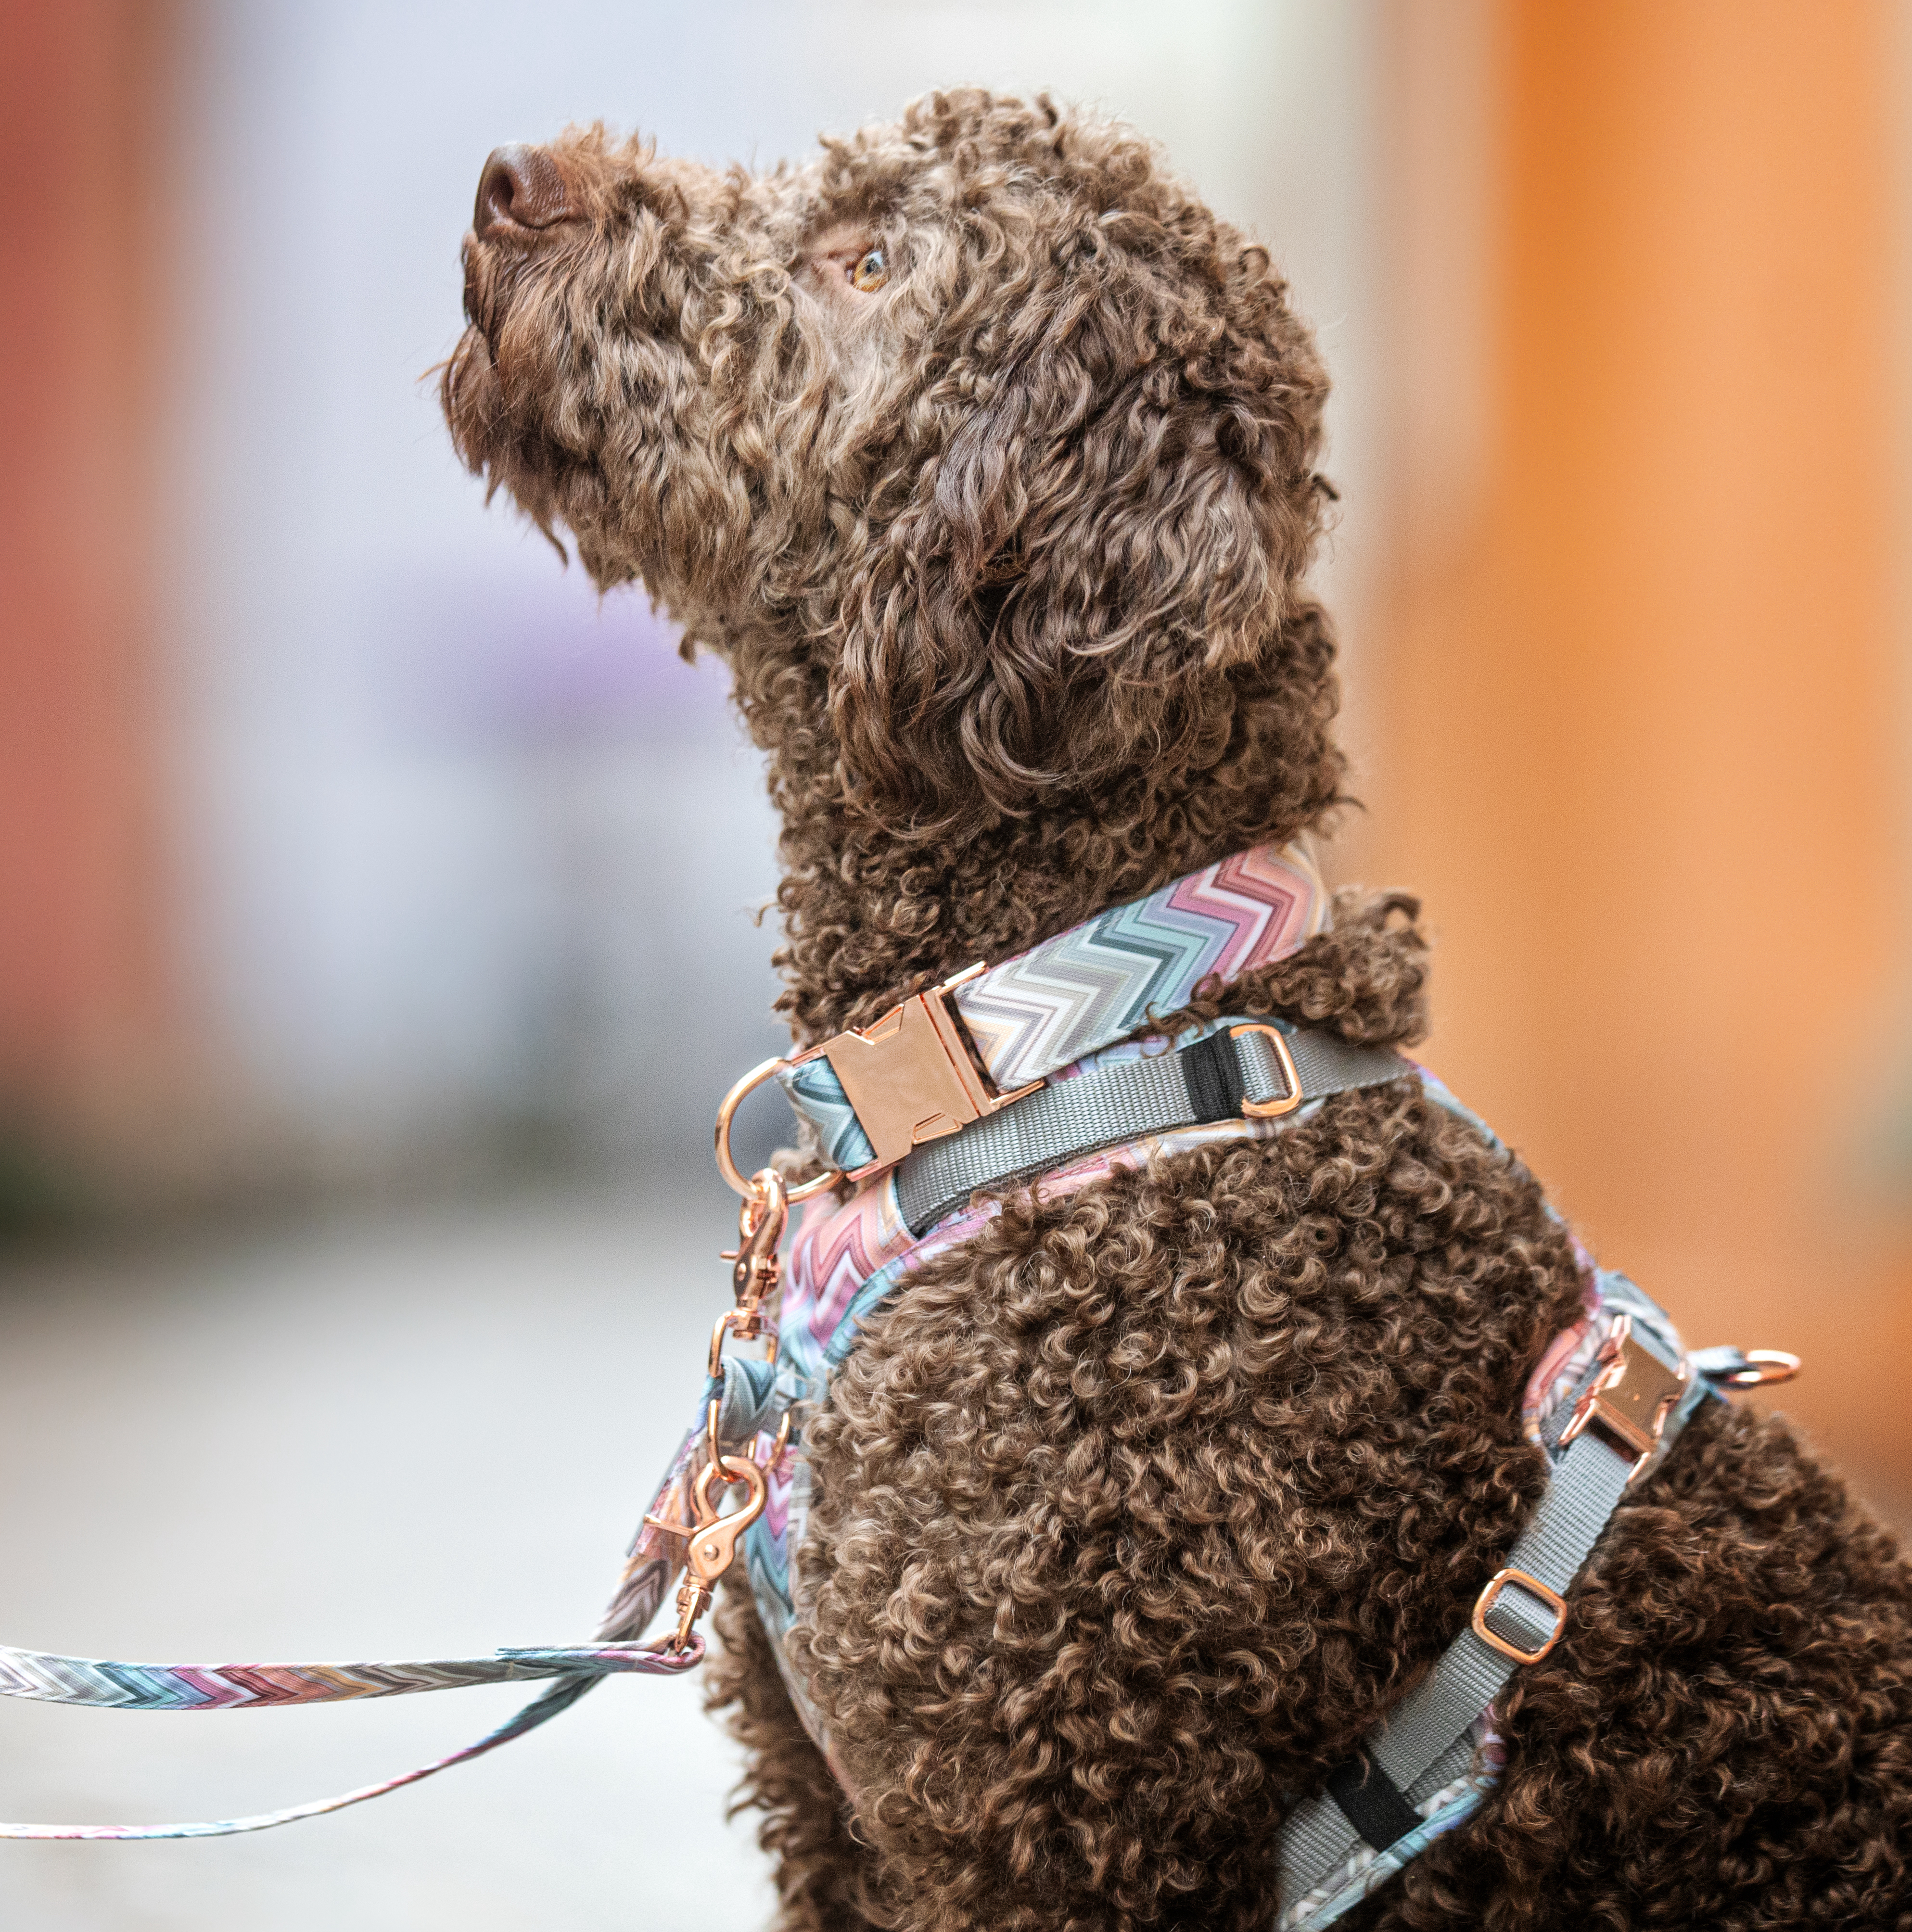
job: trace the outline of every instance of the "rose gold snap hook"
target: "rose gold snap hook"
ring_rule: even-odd
[[[733,1292],[740,1318],[737,1331],[740,1339],[755,1340],[760,1331],[759,1313],[763,1303],[775,1292],[781,1275],[780,1247],[788,1220],[788,1190],[783,1178],[774,1168],[764,1168],[752,1178],[756,1194],[744,1200],[739,1214],[739,1246],[719,1257],[734,1262]]]
[[[708,1405],[706,1426],[709,1458],[691,1486],[690,1498],[694,1522],[676,1532],[686,1536],[685,1574],[677,1598],[680,1618],[668,1648],[680,1653],[691,1640],[694,1624],[711,1606],[714,1585],[734,1562],[738,1542],[746,1529],[761,1515],[767,1498],[769,1472],[788,1438],[788,1412],[785,1413],[770,1463],[760,1465],[752,1456],[727,1456],[719,1447],[719,1403],[714,1400]],[[746,1491],[741,1504],[726,1514],[719,1509],[719,1492],[739,1485]]]
[[[734,1191],[750,1200],[761,1200],[763,1193],[755,1178],[746,1179],[736,1166],[729,1146],[732,1119],[743,1102],[757,1088],[791,1063],[780,1056],[764,1061],[742,1077],[725,1095],[719,1108],[715,1128],[716,1159],[721,1174]],[[841,1170],[830,1169],[788,1191],[787,1201],[791,1204],[800,1203],[834,1186],[842,1177]]]

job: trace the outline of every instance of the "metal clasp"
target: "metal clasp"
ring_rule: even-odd
[[[1683,1360],[1676,1372],[1668,1368],[1633,1336],[1631,1316],[1619,1314],[1597,1358],[1603,1370],[1577,1402],[1573,1416],[1559,1439],[1562,1448],[1589,1427],[1598,1427],[1616,1447],[1636,1458],[1630,1480],[1639,1473],[1658,1445],[1667,1418],[1687,1386],[1691,1372]]]
[[[763,1334],[762,1306],[776,1288],[781,1276],[780,1246],[787,1224],[790,1192],[780,1172],[766,1167],[752,1178],[753,1192],[746,1197],[740,1211],[738,1248],[722,1252],[719,1258],[733,1262],[733,1288],[736,1307],[720,1318],[713,1343],[711,1374],[716,1374],[722,1334],[726,1330],[737,1340],[755,1340]]]
[[[1007,1093],[998,1093],[972,1052],[965,1028],[946,1002],[953,989],[986,970],[980,962],[930,990],[905,1000],[865,1028],[848,1030],[794,1057],[772,1058],[755,1067],[734,1084],[720,1105],[716,1124],[716,1155],[720,1171],[733,1189],[749,1198],[761,1194],[755,1180],[746,1178],[735,1165],[729,1144],[731,1122],[743,1100],[761,1083],[787,1069],[820,1057],[828,1059],[874,1151],[872,1160],[848,1172],[831,1168],[788,1190],[788,1202],[794,1205],[847,1179],[860,1181],[902,1161],[917,1144],[954,1132],[1036,1090],[1045,1083],[1039,1079]]]
[[[938,986],[908,999],[866,1028],[847,1030],[795,1058],[791,1065],[818,1057],[827,1058],[872,1148],[873,1159],[847,1174],[851,1180],[860,1180],[897,1163],[921,1143],[951,1134],[1034,1092],[1043,1084],[1040,1079],[1007,1093],[998,1093],[974,1056],[965,1030],[947,1001],[952,991],[986,970],[980,962]]]
[[[1801,1358],[1789,1352],[1763,1349],[1741,1351],[1739,1365],[1708,1377],[1717,1384],[1736,1388],[1747,1388],[1772,1385],[1790,1381],[1801,1372]]]
[[[692,1486],[690,1501],[695,1521],[689,1526],[647,1515],[646,1522],[687,1540],[684,1576],[676,1600],[680,1620],[668,1648],[680,1653],[687,1646],[693,1625],[710,1606],[715,1584],[732,1564],[740,1537],[761,1516],[767,1500],[769,1472],[776,1467],[788,1441],[791,1412],[786,1408],[768,1456],[761,1465],[753,1456],[731,1457],[720,1451],[718,1434],[719,1403],[713,1400],[707,1413],[708,1457]],[[716,1490],[739,1484],[746,1490],[742,1504],[727,1514],[719,1511]]]

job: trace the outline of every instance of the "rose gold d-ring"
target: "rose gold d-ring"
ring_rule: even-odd
[[[736,1111],[749,1094],[791,1063],[782,1057],[769,1059],[743,1076],[724,1097],[717,1112],[715,1130],[716,1161],[725,1181],[735,1192],[747,1198],[757,1198],[762,1191],[736,1167],[729,1146],[731,1124]],[[787,1201],[794,1205],[833,1186],[842,1177],[840,1170],[833,1168],[788,1190]]]

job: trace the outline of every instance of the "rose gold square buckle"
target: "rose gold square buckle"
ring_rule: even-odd
[[[1507,1567],[1496,1573],[1481,1592],[1472,1612],[1471,1627],[1475,1634],[1493,1648],[1521,1666],[1532,1665],[1544,1659],[1557,1644],[1565,1630],[1568,1607],[1562,1596],[1526,1570]],[[1553,1615],[1553,1629],[1544,1643],[1529,1652],[1496,1634],[1487,1624],[1486,1618],[1505,1587],[1510,1583],[1517,1585],[1544,1603]]]
[[[917,1144],[950,1134],[1033,1092],[1045,1084],[1040,1079],[1006,1094],[998,1094],[977,1060],[964,1028],[947,1002],[950,992],[986,970],[980,962],[932,989],[905,1000],[866,1028],[845,1031],[798,1058],[827,1058],[873,1150],[873,1160],[847,1174],[854,1182],[902,1161]]]
[[[1677,1372],[1670,1370],[1633,1336],[1631,1317],[1624,1313],[1618,1317],[1597,1358],[1604,1369],[1577,1404],[1574,1415],[1559,1439],[1562,1449],[1588,1428],[1597,1429],[1615,1447],[1636,1458],[1629,1480],[1637,1476],[1658,1446],[1668,1416],[1687,1386],[1691,1371],[1683,1360]]]

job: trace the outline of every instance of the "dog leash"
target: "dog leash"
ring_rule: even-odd
[[[700,1608],[732,1558],[738,1538],[765,1505],[765,1474],[756,1464],[716,1450],[713,1414],[710,1455],[694,1480],[682,1486],[681,1507],[667,1519],[647,1516],[594,1645],[503,1648],[488,1656],[416,1661],[170,1665],[95,1660],[0,1646],[0,1695],[59,1704],[124,1711],[228,1711],[353,1700],[547,1678],[550,1687],[506,1722],[465,1748],[392,1778],[326,1798],[239,1818],[148,1826],[0,1823],[0,1839],[133,1840],[224,1837],[258,1832],[362,1804],[479,1757],[537,1729],[569,1708],[610,1676],[680,1676],[701,1662],[706,1648],[686,1616],[671,1638],[648,1646],[635,1641],[653,1618],[678,1561]],[[741,1486],[743,1502],[728,1511],[721,1507],[725,1494]]]
[[[677,1675],[693,1666],[704,1654],[701,1640],[678,1653],[624,1643],[576,1648],[503,1649],[490,1657],[409,1663],[168,1666],[88,1660],[0,1646],[0,1694],[40,1701],[121,1710],[228,1710],[356,1700],[544,1678],[556,1680],[536,1700],[471,1745],[398,1776],[329,1798],[234,1820],[147,1826],[3,1823],[0,1838],[130,1840],[218,1837],[252,1832],[348,1808],[476,1759],[549,1722],[611,1674]]]

